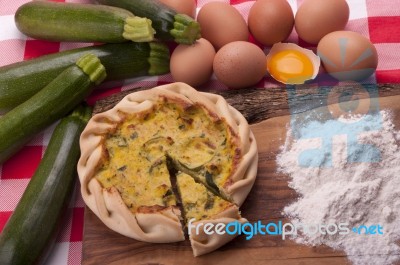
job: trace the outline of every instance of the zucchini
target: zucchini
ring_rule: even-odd
[[[172,167],[175,171],[179,171],[189,175],[197,182],[202,184],[202,185],[206,186],[209,191],[222,198],[227,199],[225,198],[227,197],[222,194],[217,186],[214,181],[213,178],[212,174],[207,171],[205,175],[202,175],[204,170],[203,166],[196,169],[197,170],[191,169],[189,168],[178,160],[171,158],[168,154],[167,159],[170,172]]]
[[[131,12],[120,8],[98,5],[67,3],[44,1],[34,1],[21,5],[16,12],[15,17],[15,22],[18,29],[26,35],[33,38],[54,41],[92,42],[119,43],[129,40],[136,42],[146,42],[154,40],[154,30],[151,25],[153,23],[149,19],[134,16]]]
[[[71,115],[64,118],[56,127],[40,164],[28,185],[14,212],[7,223],[0,235],[0,264],[5,265],[24,265],[35,264],[45,260],[55,241],[57,232],[64,213],[68,205],[77,175],[76,169],[76,165],[80,155],[79,142],[80,135],[91,115],[91,108],[81,106],[74,111]]]
[[[140,76],[165,74],[169,72],[169,50],[163,43],[130,43],[111,44],[107,44],[75,49],[43,56],[37,58],[0,67],[0,110],[5,111],[17,106],[31,97],[55,78],[66,68],[76,63],[77,59],[85,54],[90,53],[97,56],[107,70],[107,77],[105,81],[118,80]]]
[[[105,75],[105,70],[98,58],[91,54],[87,54],[80,58],[75,65],[71,66],[66,69],[45,87],[29,99],[0,118],[0,164],[6,160],[16,152],[36,134],[49,125],[61,118],[69,112],[85,98],[91,92],[93,87],[104,79]]]
[[[160,2],[159,0],[96,0],[100,4],[118,7],[131,11],[134,14],[141,17],[146,17],[152,21],[152,25],[156,32],[155,37],[160,40],[167,41],[174,41],[181,44],[193,44],[197,39],[201,38],[199,23],[195,21],[190,17],[183,14],[179,14],[173,9]]]

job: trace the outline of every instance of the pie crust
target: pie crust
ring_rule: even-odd
[[[105,112],[94,115],[81,135],[80,141],[81,155],[78,165],[78,171],[82,196],[86,204],[100,219],[109,228],[125,236],[146,242],[161,243],[183,241],[185,237],[181,223],[181,213],[178,207],[170,206],[160,210],[145,212],[137,212],[133,214],[124,203],[117,189],[113,188],[103,188],[99,181],[94,177],[101,161],[103,153],[103,143],[106,135],[114,130],[127,114],[133,114],[147,111],[161,99],[173,102],[178,102],[189,105],[200,104],[208,110],[209,114],[225,121],[240,140],[239,147],[241,151],[241,160],[230,177],[232,182],[224,191],[237,206],[241,205],[252,188],[257,174],[258,156],[256,142],[245,118],[235,109],[229,105],[223,97],[215,94],[200,92],[183,83],[174,83],[130,94],[124,98],[113,108]],[[191,234],[191,243],[196,256],[210,252],[221,246],[233,238],[233,236],[226,235],[207,235],[202,233],[198,234]],[[246,222],[245,218],[240,218],[237,207],[232,207],[222,212],[213,220],[202,220],[197,222],[227,223],[233,221]]]

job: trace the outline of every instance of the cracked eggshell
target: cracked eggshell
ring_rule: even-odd
[[[272,47],[266,58],[267,66],[267,70],[274,79],[279,82],[285,84],[302,84],[309,80],[311,80],[315,79],[319,72],[321,63],[320,57],[318,56],[311,50],[303,48],[293,43],[277,43],[272,46]],[[277,79],[274,75],[272,75],[270,70],[269,67],[269,63],[272,57],[278,53],[283,51],[287,51],[290,50],[294,50],[299,52],[305,55],[305,56],[309,58],[313,66],[313,72],[311,77],[303,81],[304,82],[299,82],[287,83]]]

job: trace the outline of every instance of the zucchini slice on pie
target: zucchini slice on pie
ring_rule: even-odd
[[[192,177],[184,173],[179,173],[176,177],[177,181],[176,181],[180,199],[182,204],[183,212],[185,217],[185,221],[188,231],[194,255],[196,256],[208,253],[218,248],[233,239],[235,236],[224,233],[217,233],[217,224],[222,224],[227,225],[228,223],[237,221],[243,223],[248,221],[240,216],[239,208],[234,204],[216,195],[200,183],[196,183]],[[204,224],[209,224],[215,230],[208,234],[204,232]]]
[[[243,203],[255,180],[257,169],[257,149],[255,140],[244,117],[220,96],[212,94],[199,92],[184,83],[175,83],[129,94],[113,108],[105,112],[94,115],[81,135],[81,157],[78,163],[78,170],[83,199],[90,209],[111,229],[124,235],[147,242],[174,242],[184,240],[181,211],[177,204],[177,198],[171,183],[168,167],[188,174],[207,189],[206,194],[212,194],[222,202],[230,204],[229,209],[235,209]]]
[[[238,208],[235,204],[228,201],[216,195],[212,192],[208,190],[205,186],[200,183],[196,183],[196,181],[192,177],[187,174],[181,172],[176,175],[177,181],[177,186],[183,209],[185,218],[186,225],[191,219],[193,223],[194,222],[202,220],[212,219],[214,218],[229,208],[236,208],[238,220],[240,216]]]

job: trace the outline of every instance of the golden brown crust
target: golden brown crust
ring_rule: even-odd
[[[81,191],[83,199],[88,206],[109,228],[124,235],[148,242],[172,242],[184,240],[180,219],[181,219],[180,211],[175,207],[144,207],[134,215],[123,202],[120,195],[116,189],[105,190],[94,176],[101,162],[105,161],[107,157],[104,146],[104,140],[106,135],[115,131],[118,125],[124,121],[127,116],[132,114],[143,115],[152,111],[155,105],[161,98],[166,102],[173,102],[181,105],[183,109],[187,109],[194,105],[201,105],[215,121],[222,120],[227,123],[238,146],[235,152],[234,167],[228,183],[224,187],[223,192],[229,196],[233,202],[240,206],[244,201],[254,182],[257,170],[257,148],[254,138],[244,117],[235,109],[228,105],[224,98],[218,95],[200,92],[183,83],[175,83],[148,90],[133,93],[128,95],[111,110],[94,115],[83,132],[80,139],[81,151],[81,157],[78,163],[78,171],[81,184]],[[217,245],[214,244],[207,249],[211,249]],[[228,208],[225,212],[232,212]]]
[[[140,213],[146,214],[151,213],[155,213],[163,211],[168,209],[172,209],[179,210],[179,208],[175,206],[166,206],[154,205],[152,206],[142,206],[138,207],[137,212]]]
[[[232,222],[246,223],[248,221],[240,216],[238,206],[233,205],[228,207],[223,211],[212,219],[208,220],[202,220],[194,223],[190,230],[190,238],[191,244],[193,251],[194,256],[198,256],[206,254],[211,252],[215,250],[224,245],[236,237],[238,235],[230,235],[226,233],[221,235],[219,234],[206,234],[203,229],[196,229],[199,225],[204,227],[205,224],[210,223],[215,225],[221,223],[226,225]]]

